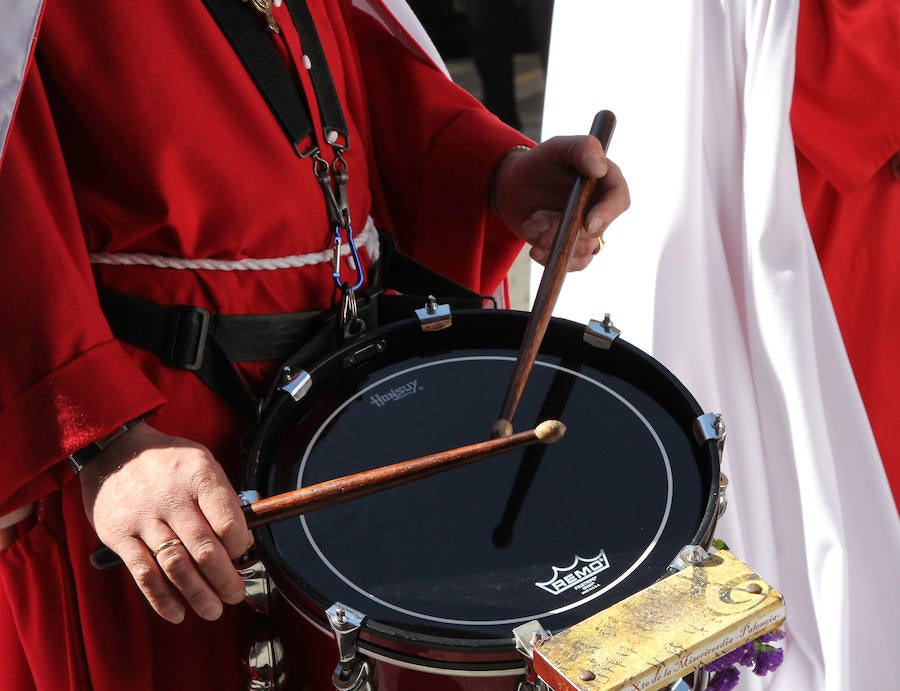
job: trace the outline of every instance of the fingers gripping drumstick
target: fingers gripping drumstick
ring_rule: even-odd
[[[577,241],[578,232],[582,225],[587,205],[597,180],[582,175],[577,178],[572,190],[556,237],[539,285],[499,418],[492,427],[491,434],[495,438],[511,435],[513,427],[511,423],[549,322],[566,274],[569,260]],[[598,112],[593,121],[590,134],[596,137],[607,152],[616,121],[614,114],[609,110]]]

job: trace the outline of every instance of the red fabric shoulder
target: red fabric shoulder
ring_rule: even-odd
[[[504,153],[516,145],[533,143],[526,136],[500,122],[473,97],[445,76],[437,67],[410,52],[370,15],[357,9],[353,15],[353,26],[373,132],[379,133],[372,143],[375,154],[372,185],[376,202],[384,199],[400,248],[428,267],[483,294],[491,294],[506,275],[523,244],[502,221],[487,210],[489,184],[494,168]]]
[[[849,192],[865,183],[900,147],[900,4],[895,0],[803,0],[799,7],[796,74],[791,119],[796,146],[829,180],[840,192]]]

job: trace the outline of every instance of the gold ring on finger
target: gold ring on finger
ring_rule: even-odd
[[[152,551],[154,558],[158,558],[159,554],[171,548],[182,544],[182,540],[175,538],[163,542],[156,547]]]
[[[603,240],[602,236],[597,236],[597,245],[593,251],[591,255],[596,255],[602,250],[605,245],[605,241]]]

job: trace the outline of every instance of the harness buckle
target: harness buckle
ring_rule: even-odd
[[[201,368],[204,359],[211,318],[210,312],[204,309],[188,305],[176,305],[171,307],[167,331],[165,356],[166,364],[186,370],[195,371]]]

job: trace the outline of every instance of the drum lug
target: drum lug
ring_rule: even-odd
[[[526,668],[525,678],[518,684],[517,691],[550,691],[545,683],[539,679],[534,671],[533,658],[533,649],[551,638],[552,634],[548,631],[536,620],[532,620],[513,629],[513,633],[517,651],[525,658]]]
[[[619,336],[621,330],[614,326],[608,312],[602,321],[594,320],[590,320],[585,329],[584,337],[584,341],[594,347],[606,350],[610,349],[614,340]]]
[[[360,630],[365,619],[365,614],[339,603],[335,603],[325,611],[328,622],[334,632],[339,651],[340,661],[335,670],[332,677],[333,686],[338,691],[375,691],[371,681],[371,671],[367,660],[357,656],[357,642]]]
[[[696,418],[693,425],[693,433],[699,445],[714,439],[717,443],[718,456],[721,461],[723,455],[725,438],[727,432],[723,417],[720,413],[707,413]],[[724,514],[727,507],[727,499],[726,492],[729,482],[727,476],[720,472],[717,513],[718,518]]]
[[[535,682],[521,681],[516,688],[516,691],[552,691],[548,685],[538,678]]]
[[[438,304],[434,296],[429,295],[424,308],[422,308],[414,311],[419,318],[422,330],[426,332],[437,331],[445,329],[452,325],[452,317],[449,305],[445,304]]]
[[[299,402],[308,392],[312,385],[311,376],[306,371],[301,369],[293,373],[287,372],[290,376],[280,389],[288,394],[295,402]]]
[[[253,554],[252,550],[241,557],[236,566],[236,570],[244,582],[245,592],[244,602],[248,604],[256,613],[268,614],[273,585],[265,564]],[[248,492],[244,492],[240,494],[242,502],[246,499]]]
[[[238,573],[244,582],[245,590],[244,602],[248,604],[255,612],[268,615],[270,599],[272,591],[272,583],[265,566],[261,560],[255,559],[246,565],[240,564],[237,569]]]
[[[720,413],[706,413],[696,418],[693,424],[693,432],[698,444],[703,444],[708,441],[713,440],[717,440],[720,457],[722,452],[727,432],[723,417]]]
[[[719,518],[724,514],[727,508],[727,488],[729,484],[729,479],[724,473],[720,471],[720,475],[717,514]]]
[[[244,662],[248,675],[248,682],[247,691],[277,691],[285,688],[286,676],[284,669],[284,652],[282,644],[277,636],[269,637],[261,636],[252,644],[247,658]]]
[[[680,571],[691,566],[695,566],[699,564],[709,557],[708,552],[699,545],[688,545],[682,548],[682,549],[671,563],[669,568]]]
[[[368,661],[362,661],[354,664],[349,669],[345,669],[341,664],[337,666],[333,675],[332,682],[336,691],[376,691],[370,679],[371,673]]]

